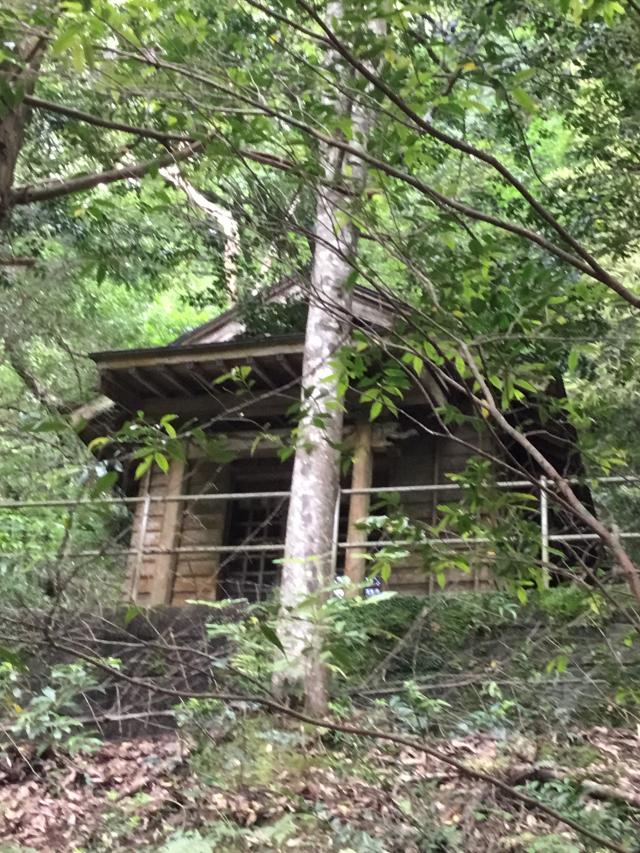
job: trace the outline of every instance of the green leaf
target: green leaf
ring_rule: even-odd
[[[33,427],[34,432],[45,432],[62,433],[69,429],[69,423],[60,417],[53,417],[42,421],[37,424]]]
[[[124,616],[124,626],[128,627],[129,625],[135,617],[143,612],[142,608],[138,606],[134,605],[130,605],[127,609]]]
[[[163,426],[165,431],[169,437],[174,438],[178,437],[177,436],[177,432],[171,423],[163,423]]]
[[[555,672],[561,674],[566,671],[568,664],[568,656],[564,654],[559,654],[550,660],[546,665],[545,669],[548,674]]]
[[[98,436],[93,439],[89,442],[87,446],[90,451],[103,446],[111,442],[111,438],[107,436]]]
[[[153,458],[156,463],[163,473],[168,473],[169,469],[169,461],[165,455],[159,452],[154,452]]]
[[[76,43],[80,44],[79,40],[81,29],[81,25],[75,22],[64,27],[53,43],[51,50],[53,56],[60,55]]]
[[[117,471],[113,470],[108,472],[99,478],[98,479],[91,490],[91,496],[96,497],[111,488],[117,483],[119,475]]]
[[[153,455],[149,453],[137,467],[134,474],[134,479],[139,480],[149,469],[153,461]]]
[[[511,90],[511,94],[520,106],[528,113],[534,113],[537,109],[537,105],[530,95],[525,90],[520,87],[517,87]]]
[[[381,400],[378,399],[373,402],[370,411],[369,420],[373,421],[381,414],[383,406]]]
[[[80,39],[76,39],[71,44],[71,54],[73,66],[76,72],[81,73],[85,68],[86,63],[84,49],[82,41]]]
[[[276,647],[284,654],[286,654],[283,646],[275,630],[269,625],[263,622],[258,623],[261,632],[270,644]]]

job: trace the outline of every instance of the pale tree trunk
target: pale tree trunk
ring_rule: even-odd
[[[314,231],[315,243],[303,365],[302,385],[305,413],[299,424],[287,523],[278,634],[287,655],[288,668],[275,678],[275,687],[280,692],[304,692],[308,711],[317,715],[327,711],[327,671],[322,659],[322,627],[316,615],[332,576],[332,540],[339,483],[340,457],[337,445],[342,439],[343,411],[339,400],[335,366],[331,363],[350,336],[349,314],[351,298],[347,285],[357,244],[357,230],[349,212],[364,187],[366,168],[360,159],[348,158],[334,148],[326,147],[321,152],[327,186],[319,187]],[[350,115],[356,144],[364,146],[372,124],[372,114],[360,105],[334,99],[332,103],[337,112]],[[339,18],[342,13],[341,3],[332,3],[329,12],[331,18]],[[330,184],[348,185],[350,194],[331,189]],[[310,597],[314,605],[296,609]]]
[[[236,300],[238,295],[237,288],[237,260],[240,250],[240,240],[238,224],[230,212],[225,208],[209,199],[184,178],[176,165],[160,169],[160,174],[171,184],[182,191],[192,203],[206,214],[213,222],[217,230],[221,232],[224,238],[224,245],[223,262],[227,289],[232,299]]]

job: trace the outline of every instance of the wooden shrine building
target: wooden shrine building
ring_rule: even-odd
[[[190,599],[238,598],[263,599],[278,581],[293,458],[280,461],[277,444],[270,440],[254,441],[262,430],[272,436],[288,434],[292,426],[286,412],[299,399],[303,349],[303,332],[251,337],[239,310],[233,308],[167,346],[91,354],[99,370],[101,389],[109,401],[87,428],[86,436],[104,435],[141,410],[148,419],[175,413],[180,423],[201,424],[210,435],[223,434],[233,458],[226,463],[207,457],[195,444],[187,449],[185,461],[172,460],[166,474],[155,465],[141,480],[130,486],[144,499],[135,504],[126,596],[142,605],[181,604]],[[348,399],[343,439],[353,447],[354,464],[342,482],[343,489],[356,488],[431,486],[429,491],[402,491],[402,508],[409,516],[429,522],[436,521],[438,505],[453,495],[434,487],[448,482],[447,475],[462,471],[476,451],[496,451],[488,430],[479,432],[469,423],[453,427],[453,436],[435,436],[418,425],[432,423],[433,411],[423,394],[407,392],[399,418],[383,415],[371,425],[368,408]],[[389,330],[396,312],[389,300],[358,286],[353,294],[353,322]],[[364,536],[358,522],[369,514],[370,494],[343,494],[336,516],[336,531],[339,542],[361,542]],[[424,572],[419,558],[409,556],[394,570],[388,586],[399,591],[420,592],[433,587],[433,578]],[[484,581],[482,565],[469,574],[451,569],[447,582],[473,588]],[[217,381],[239,367],[250,368],[250,389],[239,393],[237,384]],[[336,571],[341,572],[349,560],[362,560],[358,552],[336,547]],[[567,451],[552,447],[550,451],[565,471],[578,463],[557,458]],[[276,302],[288,299],[292,285],[286,285],[269,296]],[[443,400],[446,391],[434,385],[432,397]],[[222,499],[198,499],[198,495],[228,495]]]

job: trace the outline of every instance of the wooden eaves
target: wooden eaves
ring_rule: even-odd
[[[230,409],[237,413],[245,403],[254,416],[261,414],[268,416],[285,410],[297,396],[296,385],[301,375],[304,342],[301,335],[285,335],[255,340],[242,340],[204,344],[158,347],[98,352],[90,354],[99,370],[101,390],[120,407],[125,415],[141,410],[150,415],[175,413],[182,417],[209,416],[221,414]],[[231,380],[220,383],[220,379],[235,368],[244,365],[250,368],[248,388],[244,390]],[[279,393],[281,389],[287,390],[286,396]]]

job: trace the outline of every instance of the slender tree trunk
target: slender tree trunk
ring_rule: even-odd
[[[240,252],[240,239],[238,223],[227,209],[209,199],[183,177],[176,164],[159,170],[161,175],[172,185],[182,191],[192,203],[206,214],[213,221],[216,229],[224,236],[224,244],[223,263],[227,289],[232,300],[237,302],[238,294],[237,288],[238,280],[237,260]]]
[[[11,208],[11,197],[16,161],[23,142],[24,126],[24,107],[18,107],[7,114],[0,124],[0,226],[5,226],[8,221]]]
[[[288,669],[276,678],[276,688],[281,692],[304,692],[308,710],[317,715],[325,713],[327,700],[326,667],[322,659],[323,629],[317,616],[335,568],[332,559],[334,522],[339,483],[340,454],[337,446],[342,440],[343,415],[333,361],[342,346],[349,341],[351,296],[348,284],[357,243],[357,232],[351,213],[362,191],[366,177],[366,168],[361,160],[345,156],[335,148],[325,147],[321,152],[326,183],[318,189],[315,228],[315,244],[303,365],[302,388],[305,413],[299,424],[287,524],[278,633],[288,659]],[[357,145],[365,145],[372,123],[371,113],[360,105],[333,99],[335,110],[350,116]],[[342,13],[341,3],[333,3],[330,17],[339,18]],[[341,184],[348,192],[332,189],[332,185]]]

